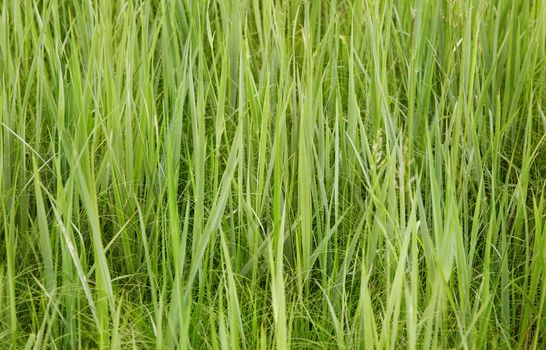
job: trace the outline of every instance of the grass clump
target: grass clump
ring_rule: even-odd
[[[546,115],[546,1],[331,0],[327,1],[53,0],[5,0],[0,2],[0,348],[32,349],[315,348],[368,349],[543,349],[546,345]]]

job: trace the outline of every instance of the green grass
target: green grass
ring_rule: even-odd
[[[378,349],[545,349],[546,337],[546,0],[291,0],[128,0],[1,0],[0,5],[0,349],[263,349],[267,348]]]

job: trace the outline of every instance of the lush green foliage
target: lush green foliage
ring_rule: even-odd
[[[0,0],[0,348],[114,349],[233,348],[491,349],[502,348],[543,349],[546,345],[546,0],[248,0],[238,1],[216,0]]]

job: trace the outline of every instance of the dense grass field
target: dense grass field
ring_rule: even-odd
[[[546,349],[546,0],[58,0],[0,0],[0,349],[335,349]]]

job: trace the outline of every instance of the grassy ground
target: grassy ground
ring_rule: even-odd
[[[546,339],[546,0],[331,0],[325,1],[205,0],[1,0],[0,5],[0,348],[24,349],[322,348],[363,349],[545,349]]]

